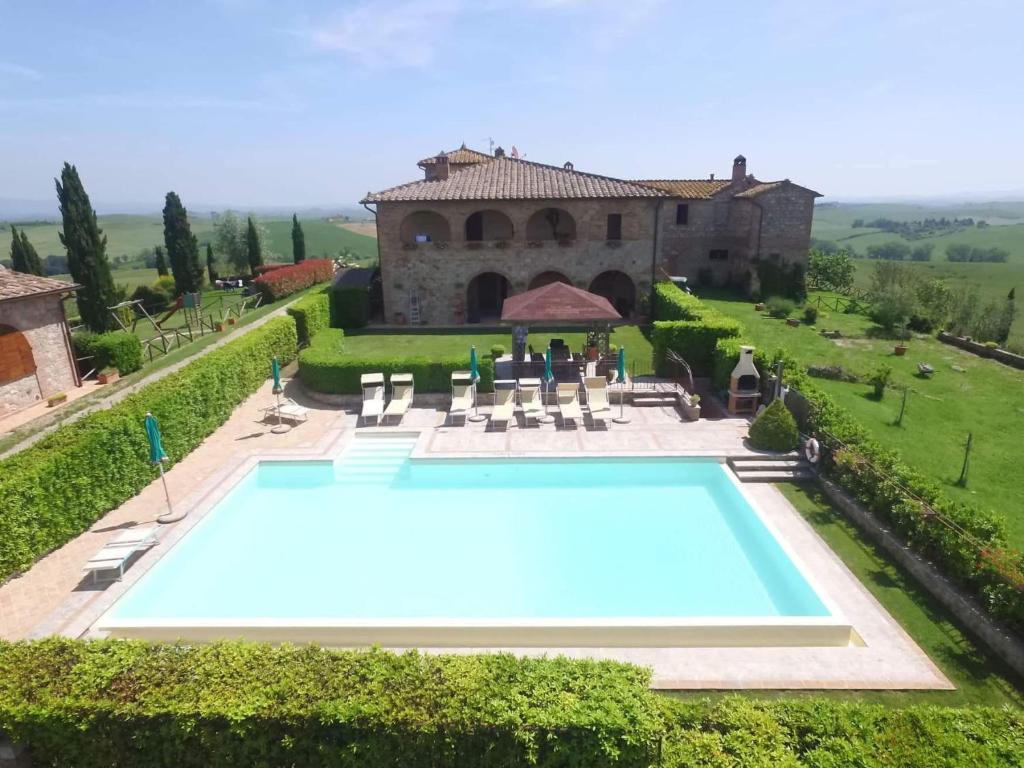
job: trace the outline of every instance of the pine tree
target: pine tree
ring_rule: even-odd
[[[44,276],[44,271],[43,263],[37,252],[28,239],[24,228],[20,233],[20,250],[26,266],[29,273],[39,276]]]
[[[76,294],[77,304],[83,323],[93,332],[102,332],[112,329],[115,323],[109,309],[118,299],[106,253],[107,239],[98,225],[97,218],[75,167],[65,162],[59,181],[54,179],[62,217],[63,231],[58,234],[66,249],[70,274],[75,282],[81,285]]]
[[[263,264],[262,252],[259,233],[251,215],[248,220],[246,236],[246,242],[248,261],[251,272],[255,275],[255,269]]]
[[[167,193],[165,206],[163,210],[164,226],[164,238],[171,270],[175,281],[175,288],[178,294],[198,292],[202,286],[204,271],[200,263],[197,239],[192,233],[187,217],[187,212],[177,194],[172,191]]]
[[[19,272],[24,273],[28,273],[27,265],[24,258],[21,241],[16,229],[12,224],[11,228],[12,240],[10,252],[13,270]]]
[[[212,244],[207,243],[206,248],[206,260],[209,284],[213,285],[219,277],[215,267],[216,266],[213,248]]]
[[[302,228],[298,221],[296,214],[293,214],[292,240],[293,244],[293,260],[295,264],[300,263],[305,260],[306,254],[304,235]]]
[[[155,267],[158,273],[158,276],[165,276],[169,275],[167,262],[165,256],[164,247],[159,246],[154,247]]]

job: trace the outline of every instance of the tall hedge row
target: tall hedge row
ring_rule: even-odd
[[[655,320],[650,336],[656,368],[659,375],[669,375],[670,367],[666,360],[666,351],[671,350],[683,357],[697,376],[712,376],[714,358],[714,350],[719,339],[737,337],[742,333],[742,325],[734,319],[704,304],[696,297],[683,291],[672,283],[658,283],[655,287]]]
[[[548,768],[654,768],[762,766],[766,768],[932,766],[947,768],[998,768],[1024,766],[1024,720],[1019,709],[916,707],[901,708],[821,699],[758,701],[736,696],[717,701],[672,699],[649,690],[649,672],[626,664],[561,658],[521,659],[510,655],[444,656],[346,651],[227,642],[204,645],[152,645],[134,641],[81,641],[55,638],[30,643],[0,644],[0,731],[29,748],[34,764],[88,768],[246,766],[322,768],[504,768],[515,765]]]
[[[135,334],[124,330],[119,330],[98,334],[87,332],[74,334],[73,340],[76,356],[93,358],[87,363],[95,369],[116,368],[123,376],[141,369],[143,362],[143,354],[141,342]]]
[[[286,311],[295,321],[298,339],[301,344],[308,344],[315,335],[330,325],[330,299],[327,286],[299,299],[290,305]]]
[[[697,297],[682,290],[672,283],[666,282],[655,283],[653,319],[663,321],[698,320],[708,309]]]
[[[369,356],[363,357],[352,356],[344,351],[344,332],[340,329],[327,329],[316,336],[310,345],[299,354],[298,376],[304,385],[315,391],[331,394],[357,394],[361,392],[360,375],[372,372],[383,372],[386,378],[393,373],[413,373],[416,392],[450,392],[451,372],[469,370],[469,351],[463,356],[432,358],[411,355],[398,357]],[[492,359],[481,356],[479,360],[480,381],[479,390],[486,392],[493,388],[494,371]]]
[[[370,317],[371,303],[369,290],[364,287],[333,287],[330,291],[330,300],[331,326],[337,328],[361,328],[368,324]]]
[[[156,471],[148,462],[148,448],[142,420],[149,410],[159,419],[164,438],[164,446],[172,463],[184,457],[227,419],[235,408],[270,376],[270,360],[275,354],[284,363],[294,358],[296,349],[295,322],[289,317],[279,317],[204,356],[107,409],[89,415],[46,436],[36,444],[0,462],[0,581],[32,564],[36,559],[81,533],[104,514],[122,504],[153,480]]]

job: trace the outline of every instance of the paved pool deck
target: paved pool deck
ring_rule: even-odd
[[[420,434],[413,457],[447,457],[632,455],[723,456],[753,454],[744,442],[748,426],[745,419],[726,418],[684,422],[675,408],[625,406],[629,424],[610,423],[606,429],[587,424],[565,429],[558,422],[526,427],[521,420],[506,431],[490,429],[487,421],[447,424],[443,410],[414,407],[397,427],[357,427],[355,412],[304,398],[293,382],[288,392],[311,409],[309,420],[282,434],[273,433],[262,412],[273,400],[268,384],[235,410],[228,422],[167,473],[167,482],[175,508],[190,511],[186,520],[160,528],[160,544],[133,561],[120,582],[94,584],[81,568],[118,530],[151,522],[166,510],[162,487],[157,479],[138,495],[97,521],[89,531],[38,561],[30,571],[0,586],[0,637],[7,639],[36,638],[56,634],[78,637],[101,636],[93,627],[98,618],[209,511],[258,460],[278,458],[312,458],[338,455],[358,433],[413,431]],[[555,655],[617,659],[652,667],[655,687],[673,689],[816,688],[859,689],[949,689],[953,686],[831,551],[774,486],[746,484],[744,490],[850,622],[863,643],[844,647],[708,648],[500,648],[523,655]],[[491,648],[425,649],[429,652],[462,653],[495,651]]]

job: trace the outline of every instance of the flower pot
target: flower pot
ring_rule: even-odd
[[[788,326],[795,327],[799,327],[800,323],[799,319],[795,318],[787,318],[786,322]]]
[[[700,405],[683,405],[683,413],[685,418],[691,421],[699,420],[701,409]]]
[[[588,361],[593,361],[598,359],[598,348],[595,346],[591,346],[586,348],[586,357]]]
[[[98,383],[102,385],[113,383],[119,379],[119,372],[115,370],[115,371],[98,374]]]
[[[754,305],[754,309],[759,312],[764,311],[765,307],[764,303],[759,302]]]
[[[227,319],[227,323],[230,325],[235,325],[237,322],[237,318],[233,317],[231,317]]]
[[[53,407],[66,402],[67,398],[67,393],[59,393],[49,397],[47,400],[48,407]]]
[[[904,356],[908,349],[906,345],[899,344],[894,347],[894,354],[897,356]]]
[[[215,325],[215,330],[218,332],[223,332],[225,329],[225,323],[223,322],[216,322]]]

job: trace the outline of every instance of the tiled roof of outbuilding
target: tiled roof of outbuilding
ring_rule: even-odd
[[[642,184],[508,157],[497,157],[451,174],[447,179],[421,180],[368,194],[361,203],[412,201],[497,200],[532,199],[657,198],[667,196],[663,191]]]
[[[72,291],[81,286],[48,277],[42,277],[18,272],[0,267],[0,302],[8,300],[24,298],[29,296]]]
[[[693,179],[653,179],[649,180],[635,180],[636,183],[669,193],[673,196],[688,199],[708,199],[716,193],[729,186],[731,182],[727,180]]]
[[[792,187],[809,193],[817,197],[821,197],[821,194],[811,189],[794,184],[787,179],[778,181],[758,183],[744,191],[735,195],[735,197],[742,198],[752,198],[762,194],[784,186]]]
[[[458,149],[447,152],[438,153],[447,157],[450,164],[470,164],[484,162],[493,158],[492,156],[486,153],[467,148],[464,143]],[[416,164],[422,167],[435,164],[437,160],[437,156],[431,156],[421,160]]]

